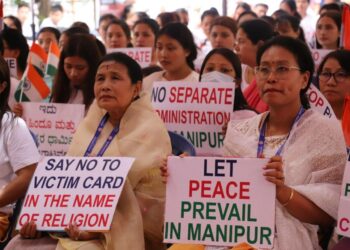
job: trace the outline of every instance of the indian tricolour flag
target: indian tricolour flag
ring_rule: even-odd
[[[50,93],[50,89],[45,82],[42,77],[37,71],[35,67],[30,63],[29,63],[26,70],[25,74],[26,74],[22,79],[18,88],[16,91],[15,96],[16,100],[20,102],[23,101],[39,102],[46,98]]]
[[[44,49],[39,45],[35,43],[33,43],[31,47],[30,52],[28,58],[28,63],[31,62],[31,63],[35,68],[39,74],[43,77],[45,73],[46,68],[46,64],[48,56]]]
[[[48,57],[46,65],[46,75],[52,76],[52,77],[56,75],[57,72],[59,59],[60,55],[60,51],[58,46],[55,42],[51,42],[49,50]]]

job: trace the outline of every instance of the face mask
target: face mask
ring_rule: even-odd
[[[201,81],[202,82],[234,82],[234,78],[226,74],[217,71],[213,71],[208,73],[202,74]]]

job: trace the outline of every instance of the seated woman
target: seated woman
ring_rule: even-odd
[[[287,37],[276,37],[260,47],[257,53],[257,67],[255,68],[258,90],[262,99],[268,106],[270,111],[228,127],[224,143],[224,155],[240,157],[267,157],[271,159],[267,165],[265,175],[267,180],[276,185],[276,216],[275,223],[277,232],[273,249],[319,249],[317,231],[326,229],[333,226],[337,215],[340,186],[346,160],[345,144],[340,127],[336,121],[325,118],[309,108],[305,94],[310,85],[314,67],[313,60],[309,50],[303,42]],[[264,145],[258,148],[258,143]]]
[[[142,87],[143,91],[150,94],[152,93],[153,83],[157,81],[173,81],[194,82],[198,81],[198,73],[194,71],[194,61],[197,56],[197,51],[191,31],[183,23],[169,23],[159,31],[156,41],[156,55],[158,61],[164,70],[162,71],[156,72],[150,75],[145,78]]]
[[[16,117],[10,110],[8,103],[10,88],[10,75],[8,66],[5,60],[0,56],[0,142],[0,166],[1,170],[0,181],[0,240],[3,240],[8,228],[9,223],[8,219],[9,215],[12,211],[12,203],[19,199],[24,197],[32,176],[35,170],[36,165],[40,158],[39,154],[34,141],[24,121],[20,118]]]
[[[255,68],[258,90],[261,97],[268,106],[270,111],[239,122],[228,127],[224,143],[224,156],[235,157],[267,157],[271,159],[266,165],[263,173],[267,180],[276,186],[276,195],[275,224],[276,231],[273,249],[285,250],[304,249],[320,249],[317,233],[319,229],[325,229],[334,225],[338,208],[340,185],[346,161],[346,154],[345,145],[341,130],[336,121],[326,118],[309,108],[306,97],[306,92],[310,85],[314,67],[312,56],[306,44],[298,40],[287,37],[276,37],[260,47],[257,53],[257,67]],[[172,249],[210,249],[203,246],[201,248],[185,245],[187,246]]]
[[[128,179],[121,194],[113,220],[110,231],[105,233],[97,233],[80,231],[74,224],[65,229],[70,238],[61,238],[58,245],[64,249],[133,249],[137,250],[148,249],[162,249],[163,206],[165,191],[165,187],[161,179],[158,161],[171,153],[171,146],[168,133],[163,123],[153,109],[148,95],[140,95],[142,76],[141,68],[134,60],[122,53],[113,53],[107,55],[100,61],[95,80],[94,90],[96,98],[74,136],[68,155],[73,156],[117,156],[134,157],[135,161],[128,174]],[[35,227],[27,225],[21,231],[23,236],[35,236]],[[100,124],[103,128],[98,138],[93,137]],[[26,242],[17,237],[18,244],[26,245]],[[113,139],[109,139],[110,134],[115,135]],[[91,143],[97,139],[95,145]],[[39,245],[34,249],[40,249]]]

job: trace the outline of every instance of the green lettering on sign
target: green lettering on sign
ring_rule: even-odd
[[[201,224],[196,224],[194,229],[194,225],[193,223],[189,223],[188,226],[188,234],[187,239],[190,240],[194,240],[198,241],[200,240],[201,232]]]
[[[350,191],[350,183],[346,183],[345,187],[345,191],[344,195],[347,196],[348,196],[348,194]]]
[[[165,223],[164,238],[167,239],[175,239],[179,240],[181,236],[181,223],[176,223],[176,224],[172,222],[167,222]]]

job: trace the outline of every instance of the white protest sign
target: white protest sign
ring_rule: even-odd
[[[39,144],[38,148],[41,155],[46,156],[65,156],[73,138],[73,135],[84,116],[84,105],[76,104],[39,103],[23,102],[22,104],[24,112],[23,113],[23,117],[31,131],[37,136],[37,140]]]
[[[315,70],[317,70],[322,61],[326,55],[333,51],[334,50],[320,49],[310,49],[315,65]]]
[[[329,118],[337,119],[335,114],[331,106],[328,101],[322,93],[312,84],[311,83],[310,87],[306,93],[310,104],[310,107],[314,110],[325,116]]]
[[[349,153],[349,158],[346,165],[342,183],[341,194],[338,212],[337,229],[337,233],[344,236],[349,237],[350,237],[350,184],[350,155]]]
[[[10,75],[15,78],[17,79],[18,75],[17,77],[17,63],[16,58],[4,58],[8,65],[10,71]]]
[[[228,122],[233,111],[234,95],[235,84],[231,82],[227,83],[219,82],[212,83],[200,82],[154,82],[151,99],[153,106],[165,124],[168,130],[178,133],[182,135],[192,142],[196,149],[197,154],[202,155],[219,155],[223,143],[224,135],[221,133],[223,125]]]
[[[118,52],[124,53],[126,54],[135,60],[140,66],[142,68],[148,67],[151,64],[152,60],[152,48],[150,47],[138,47],[136,48],[118,48],[108,49],[107,51],[108,55],[109,53]]]
[[[23,202],[16,229],[20,229],[23,224],[30,221],[35,221],[38,230],[56,230],[61,231],[71,223],[75,222],[80,230],[89,230],[104,231],[109,230],[115,210],[129,170],[134,160],[133,158],[119,157],[45,157],[39,164],[32,179],[28,190]]]
[[[272,248],[275,230],[275,185],[267,181],[263,175],[263,168],[269,159],[246,159],[203,157],[168,157],[168,164],[169,177],[167,179],[166,204],[164,230],[164,242],[175,243],[188,243],[231,247],[239,243],[245,242],[255,247],[262,248]]]

